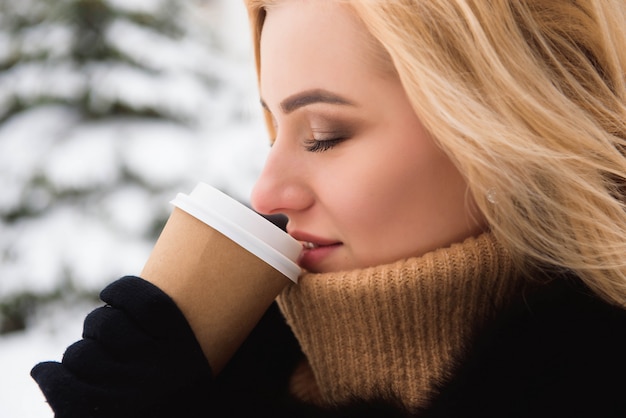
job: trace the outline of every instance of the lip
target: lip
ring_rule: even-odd
[[[302,251],[298,260],[300,267],[313,272],[318,271],[317,267],[344,243],[334,240],[320,237],[299,231],[292,231],[294,232],[289,232],[291,236],[302,243],[303,247]]]

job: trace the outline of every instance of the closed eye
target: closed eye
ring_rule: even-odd
[[[305,141],[305,147],[307,151],[312,152],[322,152],[327,151],[335,147],[348,138],[346,137],[339,137],[335,138],[331,138],[320,140],[314,139],[310,139]]]

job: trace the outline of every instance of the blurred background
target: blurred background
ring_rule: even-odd
[[[29,372],[37,361],[60,360],[65,347],[80,337],[83,316],[99,304],[97,296],[101,287],[125,274],[138,274],[172,208],[168,202],[179,192],[189,193],[198,181],[207,182],[245,203],[268,150],[258,99],[246,13],[240,0],[0,0],[0,417],[53,417]]]

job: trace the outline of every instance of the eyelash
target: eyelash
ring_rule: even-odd
[[[309,139],[305,141],[305,149],[310,152],[323,152],[328,151],[347,139],[346,137],[339,137],[335,138],[330,138],[322,140],[313,139]]]

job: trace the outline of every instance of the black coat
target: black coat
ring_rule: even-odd
[[[349,404],[322,409],[296,401],[287,394],[287,380],[294,366],[302,357],[298,344],[274,304],[266,314],[225,370],[215,380],[185,319],[169,297],[150,284],[138,278],[126,277],[105,288],[100,296],[108,305],[95,311],[86,318],[83,339],[69,348],[61,363],[48,362],[36,366],[32,373],[58,417],[278,417],[509,417],[626,417],[626,311],[606,304],[594,296],[576,279],[559,278],[522,298],[478,335],[447,380],[440,385],[438,394],[424,410],[410,413],[393,401],[393,394],[382,395],[378,400],[355,400]]]

